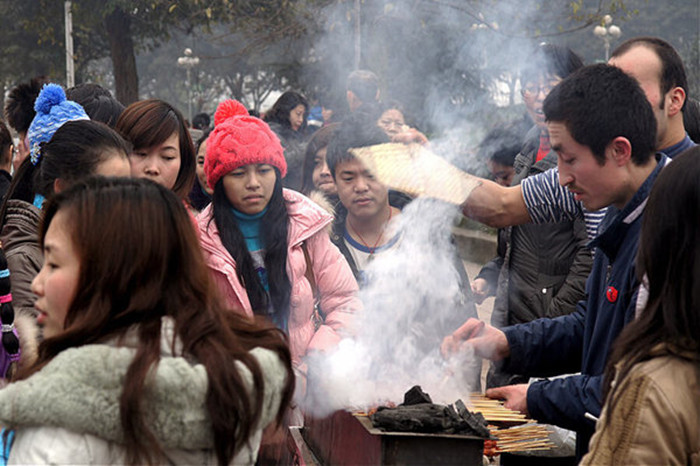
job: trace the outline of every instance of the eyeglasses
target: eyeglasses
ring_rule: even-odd
[[[521,93],[523,97],[536,97],[541,91],[546,96],[562,79],[556,78],[545,82],[541,80],[536,82],[534,81],[524,83],[521,88]]]

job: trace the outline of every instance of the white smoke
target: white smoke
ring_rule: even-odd
[[[391,227],[403,232],[397,247],[377,255],[366,270],[370,283],[359,293],[365,308],[359,317],[356,338],[342,341],[333,352],[311,356],[309,360],[309,378],[306,411],[319,417],[340,409],[365,409],[388,401],[401,403],[405,392],[412,386],[418,384],[431,395],[435,402],[449,403],[464,397],[477,388],[475,384],[480,375],[480,366],[472,354],[461,353],[456,360],[445,361],[439,353],[440,342],[469,316],[465,315],[462,285],[455,265],[462,266],[456,258],[456,250],[450,239],[451,227],[457,211],[456,207],[431,199],[417,199],[407,206]]]

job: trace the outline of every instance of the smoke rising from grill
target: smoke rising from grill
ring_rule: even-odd
[[[484,162],[476,157],[477,146],[490,129],[518,121],[527,128],[533,123],[525,120],[517,85],[520,66],[526,61],[533,67],[531,52],[541,40],[533,37],[536,29],[548,34],[567,24],[570,6],[551,1],[544,5],[508,2],[397,1],[393,2],[362,2],[362,26],[354,29],[355,13],[350,2],[339,2],[326,11],[330,33],[313,47],[325,64],[315,70],[342,91],[356,52],[356,31],[360,29],[362,38],[360,66],[380,75],[381,100],[396,99],[404,105],[409,122],[430,136],[430,149],[466,171],[486,176]],[[439,353],[440,341],[468,318],[459,308],[462,290],[454,264],[455,250],[450,240],[451,227],[458,209],[434,200],[418,199],[405,208],[395,225],[405,233],[398,248],[376,256],[367,271],[372,279],[360,295],[365,307],[359,321],[356,338],[343,340],[334,352],[310,356],[308,394],[305,409],[319,416],[344,408],[364,408],[386,401],[400,402],[404,392],[417,383],[439,403],[451,403],[479,387],[480,363],[465,349],[456,360],[444,361]]]
[[[431,199],[417,199],[407,206],[391,227],[404,232],[397,248],[378,254],[367,268],[370,283],[359,293],[365,308],[359,317],[356,338],[343,340],[335,350],[329,353],[312,355],[309,360],[309,375],[306,410],[316,416],[324,416],[335,410],[347,408],[363,409],[386,401],[401,402],[404,392],[418,383],[439,403],[450,403],[477,388],[474,383],[480,375],[480,367],[471,353],[463,352],[456,360],[444,361],[439,352],[441,339],[458,327],[466,318],[463,295],[456,266],[462,267],[461,262],[455,260],[456,252],[450,238],[452,224],[457,212],[457,207]]]

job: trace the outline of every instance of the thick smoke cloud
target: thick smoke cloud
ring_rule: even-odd
[[[324,416],[335,410],[347,408],[362,409],[387,401],[401,402],[403,393],[413,385],[420,384],[431,394],[435,402],[452,402],[476,389],[474,382],[478,380],[480,368],[472,355],[465,352],[453,361],[445,361],[438,352],[441,339],[465,320],[463,296],[455,264],[455,249],[450,239],[451,227],[457,208],[432,199],[418,199],[407,206],[391,227],[402,231],[403,235],[397,248],[377,255],[368,268],[369,285],[360,292],[365,307],[359,318],[356,338],[343,340],[336,350],[327,354],[317,354],[309,360],[309,391],[305,409],[315,415]]]
[[[393,2],[362,2],[362,57],[360,67],[372,70],[380,76],[383,100],[396,99],[403,103],[410,119],[429,135],[431,149],[462,169],[482,174],[484,162],[477,157],[476,148],[489,130],[524,117],[524,107],[512,104],[519,103],[518,70],[541,40],[532,39],[533,29],[554,30],[566,16],[566,7],[556,2],[487,2],[397,1]],[[406,208],[395,226],[405,232],[400,247],[393,251],[377,255],[369,268],[370,285],[360,293],[365,309],[359,320],[357,338],[344,340],[333,353],[312,356],[309,361],[309,390],[305,409],[316,415],[325,415],[337,409],[362,409],[388,401],[401,402],[404,391],[419,383],[437,402],[450,403],[479,388],[480,362],[466,350],[456,360],[444,361],[439,353],[439,342],[466,319],[458,304],[462,292],[453,260],[455,251],[449,235],[458,209],[432,200],[418,199]],[[339,90],[343,89],[356,52],[352,23],[354,2],[339,2],[326,12],[331,27],[327,36],[315,49],[326,58],[324,71]]]

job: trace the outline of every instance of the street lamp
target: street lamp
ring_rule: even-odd
[[[595,27],[593,30],[594,35],[603,39],[604,43],[605,51],[605,61],[607,62],[609,59],[610,43],[612,39],[618,39],[621,35],[621,29],[616,25],[612,24],[612,17],[609,15],[605,15],[603,18],[602,24]]]
[[[191,70],[199,64],[199,58],[195,56],[190,48],[186,48],[184,51],[184,56],[178,58],[177,62],[178,66],[185,68],[186,72],[186,83],[188,94],[188,113],[190,124],[192,121],[192,95]]]

